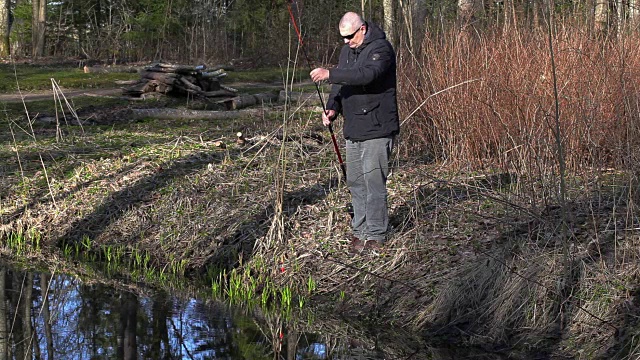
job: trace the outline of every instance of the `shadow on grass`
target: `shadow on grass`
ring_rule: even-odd
[[[621,359],[626,357],[612,356],[627,353],[639,342],[635,339],[639,323],[636,315],[640,303],[635,295],[626,306],[620,306],[622,321],[608,318],[608,314],[596,313],[588,303],[595,299],[585,298],[596,284],[590,283],[588,272],[601,272],[600,256],[608,257],[616,251],[614,241],[600,241],[597,251],[589,250],[588,244],[578,244],[591,238],[578,230],[582,224],[610,218],[611,214],[607,204],[595,210],[589,200],[579,203],[572,203],[567,206],[569,228],[573,230],[570,236],[563,232],[564,223],[558,207],[548,207],[539,217],[513,224],[488,249],[476,248],[477,257],[472,258],[445,282],[433,303],[429,319],[424,327],[424,338],[437,343],[468,342],[479,344],[484,350],[504,354],[519,354],[518,358],[535,359],[549,359],[563,356],[568,339],[582,335],[575,333],[576,323],[583,322],[591,324],[591,331],[599,334],[615,333],[616,343],[608,349],[600,348],[607,355],[598,359]],[[564,242],[571,243],[569,257]],[[582,245],[587,251],[578,250]]]
[[[640,313],[640,295],[639,284],[634,284],[635,288],[630,293],[630,298],[626,301],[616,306],[614,312],[619,322],[619,326],[617,330],[601,355],[596,358],[596,360],[612,360],[637,359],[640,354],[640,340],[638,336],[640,333],[640,317],[636,314]]]
[[[170,166],[161,169],[153,175],[136,182],[133,186],[127,187],[112,194],[109,199],[96,208],[92,213],[75,222],[66,233],[58,238],[57,243],[61,248],[66,244],[72,245],[86,235],[93,238],[99,235],[108,227],[126,214],[127,210],[150,201],[152,193],[170,183],[173,179],[200,171],[212,162],[224,160],[224,155],[214,152],[198,152],[172,162]],[[233,155],[238,155],[239,151]]]
[[[6,218],[9,222],[14,220],[20,216],[28,209],[30,209],[37,205],[46,205],[51,203],[54,201],[60,201],[66,198],[74,196],[75,194],[87,189],[93,184],[114,179],[115,176],[100,176],[100,177],[83,182],[69,189],[67,189],[57,194],[53,197],[50,196],[48,188],[46,185],[38,187],[40,190],[31,196],[31,201],[24,205],[17,208],[11,213],[6,215]],[[122,168],[125,172],[133,169],[136,166],[133,165]]]
[[[445,206],[449,206],[454,203],[463,202],[472,199],[486,197],[488,193],[503,189],[508,186],[517,182],[517,176],[507,173],[486,176],[463,183],[453,183],[432,177],[426,176],[430,181],[426,184],[418,186],[414,191],[412,200],[406,202],[393,210],[390,215],[390,225],[398,232],[408,232],[416,226],[416,222],[422,221],[421,216],[435,211],[439,208]]]
[[[267,235],[277,211],[272,203],[262,211],[254,214],[252,218],[244,223],[236,232],[222,240],[219,247],[217,247],[215,253],[211,254],[206,262],[197,272],[203,274],[211,270],[230,270],[240,265],[240,261],[244,261],[249,259],[253,256],[253,252],[256,245],[256,240],[264,238]],[[324,199],[329,192],[336,188],[338,181],[334,178],[325,183],[321,183],[294,191],[286,192],[283,197],[282,208],[282,217],[286,219],[294,216],[302,206],[314,204]]]
[[[88,215],[74,222],[67,231],[56,239],[56,245],[62,249],[76,246],[85,236],[91,239],[95,239],[105,232],[110,231],[111,225],[120,221],[129,211],[153,202],[158,190],[167,187],[173,180],[202,172],[209,166],[249,155],[258,148],[249,152],[238,149],[231,149],[226,152],[214,151],[201,151],[171,162],[152,175],[137,181],[132,185],[111,194],[106,201],[98,206]],[[271,201],[269,206],[243,215],[241,219],[232,219],[239,222],[246,219],[234,233],[220,240],[202,238],[182,249],[188,257],[202,259],[194,262],[195,269],[187,268],[187,272],[205,273],[212,270],[230,269],[239,265],[240,261],[247,261],[252,257],[257,239],[263,238],[270,228],[275,211],[274,205]],[[282,213],[284,219],[295,215],[300,207],[318,202],[337,185],[337,179],[331,179],[325,183],[313,185],[294,191],[283,194]],[[134,232],[130,234],[123,234],[123,238],[117,239],[120,243],[136,246],[140,233]],[[225,229],[208,229],[210,234],[215,234],[217,230]],[[154,246],[160,251],[160,243]],[[171,215],[179,217],[178,213]]]

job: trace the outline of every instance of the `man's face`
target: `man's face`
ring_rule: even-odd
[[[364,42],[365,32],[365,28],[363,24],[354,28],[350,27],[340,28],[340,34],[342,37],[344,42],[349,45],[350,48],[356,48],[360,46]]]

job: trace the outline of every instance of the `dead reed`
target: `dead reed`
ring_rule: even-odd
[[[551,66],[547,41],[544,34],[533,34],[518,37],[501,34],[488,35],[471,43],[458,41],[453,33],[446,38],[425,40],[420,58],[403,61],[400,79],[403,114],[409,114],[433,92],[470,80],[478,80],[449,90],[427,101],[414,116],[405,120],[406,151],[420,150],[428,152],[433,158],[466,167],[495,167],[532,176],[546,175],[546,169],[554,169],[556,152],[552,135],[552,119],[555,115]],[[575,29],[561,28],[554,38],[554,43],[560,101],[560,118],[568,168],[574,172],[618,166],[631,167],[629,160],[636,156],[631,152],[638,125],[638,82],[640,75],[638,68],[638,38],[630,35],[614,43],[595,40]]]

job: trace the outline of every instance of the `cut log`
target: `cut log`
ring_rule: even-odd
[[[117,85],[127,85],[132,86],[130,85],[135,85],[141,82],[140,78],[136,80],[116,80],[113,82]]]
[[[232,92],[223,89],[219,89],[221,90],[208,91],[204,93],[204,96],[209,97],[232,97],[237,95],[236,93]]]
[[[185,75],[181,75],[183,76],[178,75],[178,78],[187,80],[189,82],[193,84],[194,84],[199,80],[195,77],[197,76]]]
[[[204,91],[216,91],[221,90],[221,86],[219,81],[220,80],[212,78],[208,78],[210,79],[201,79],[200,78],[199,83]],[[230,95],[233,96],[235,95]]]
[[[269,103],[278,101],[278,94],[272,93],[260,93],[262,94],[247,95],[239,96],[225,101],[225,106],[230,110],[235,110],[245,108],[251,106],[257,105],[261,105],[265,103]]]
[[[176,74],[166,73],[162,73],[147,71],[145,71],[141,74],[143,78],[159,81],[169,85],[173,85],[178,77]]]
[[[219,70],[208,72],[204,72],[200,75],[204,78],[217,78],[227,76],[227,75],[224,71],[224,69],[219,69]]]
[[[132,109],[132,118],[135,120],[146,118],[165,119],[209,119],[213,120],[220,119],[233,119],[241,117],[262,116],[266,112],[262,109],[249,109],[234,111],[214,111],[192,110],[168,109]]]
[[[123,89],[123,94],[126,95],[134,96],[138,96],[144,93],[144,90],[147,85],[147,84],[146,80],[145,82],[141,82],[131,87]]]
[[[99,66],[87,66],[85,65],[83,69],[84,73],[134,73],[142,71],[142,67],[122,66],[111,66],[107,67]]]
[[[239,91],[236,89],[231,87],[220,85],[220,88],[231,92],[237,93]]]
[[[198,86],[193,84],[190,80],[189,82],[189,77],[179,77],[179,81],[189,90],[191,90],[198,93],[201,93],[202,91],[201,87]]]
[[[146,68],[144,69],[157,72],[178,73],[185,74],[189,74],[193,73],[198,72],[204,69],[204,67],[199,66],[179,65],[159,63]]]
[[[155,80],[151,80],[147,82],[143,88],[143,91],[144,93],[155,92],[160,82],[159,82]]]
[[[225,64],[221,64],[212,67],[208,67],[207,70],[210,71],[214,71],[224,69],[222,70],[234,71],[235,67],[233,65],[229,64],[223,65]]]
[[[155,91],[159,93],[166,94],[172,91],[173,91],[174,87],[171,85],[163,83],[158,83],[158,84]]]

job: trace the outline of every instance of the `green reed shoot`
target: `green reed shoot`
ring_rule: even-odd
[[[103,251],[105,258],[109,264],[110,263],[112,262],[112,247],[110,246],[105,246],[104,248],[103,246]]]
[[[307,285],[307,290],[309,294],[316,290],[316,286],[317,286],[315,282],[311,276],[308,278]]]
[[[282,307],[286,310],[289,310],[291,306],[292,297],[292,293],[290,288],[287,286],[280,290],[281,302]]]
[[[91,248],[91,240],[87,235],[83,235],[81,242],[81,243],[84,248],[84,250],[89,251]]]

